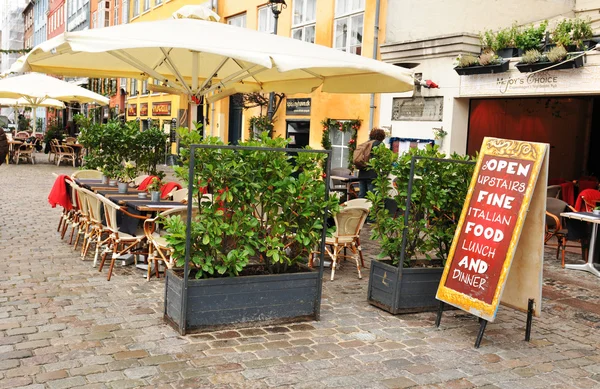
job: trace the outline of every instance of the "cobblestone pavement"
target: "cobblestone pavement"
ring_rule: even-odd
[[[60,209],[51,209],[46,199],[54,179],[50,172],[71,173],[73,168],[41,165],[0,165],[0,257],[3,271],[0,275],[0,388],[18,387],[37,388],[127,388],[138,387],[169,388],[316,388],[331,387],[354,388],[402,388],[416,386],[432,388],[572,388],[600,387],[600,355],[596,338],[600,323],[600,280],[588,274],[561,269],[549,247],[546,255],[543,317],[534,319],[531,343],[523,342],[525,314],[501,307],[495,322],[489,324],[480,350],[472,348],[478,325],[476,318],[459,311],[446,312],[440,329],[433,328],[434,313],[393,316],[366,303],[367,271],[363,280],[358,280],[354,266],[346,265],[337,273],[335,282],[325,281],[321,321],[274,327],[263,327],[213,332],[182,337],[163,322],[163,279],[146,282],[141,270],[118,267],[110,282],[92,266],[90,260],[82,261],[65,241],[61,241],[56,231]],[[367,255],[373,255],[377,250],[373,243],[365,243]],[[577,260],[577,255],[571,254],[569,260]]]

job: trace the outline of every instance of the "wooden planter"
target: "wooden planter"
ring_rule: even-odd
[[[503,60],[500,64],[496,65],[478,66],[464,67],[466,68],[455,67],[454,70],[460,75],[462,75],[491,74],[505,72],[509,69],[509,60]]]
[[[545,69],[553,66],[550,70],[569,69],[579,68],[584,66],[584,61],[583,56],[580,56],[571,61],[565,62],[553,67],[556,63],[548,62],[540,62],[532,64],[519,63],[514,66],[522,73],[525,73],[537,71]]]
[[[402,275],[398,280],[398,267],[382,261],[372,260],[368,289],[368,300],[370,304],[385,310],[393,314],[422,312],[427,311],[434,311],[439,307],[439,302],[435,297],[444,268],[401,268]]]
[[[261,325],[319,319],[321,278],[318,270],[286,274],[232,277],[211,279],[188,279],[187,299],[183,300],[184,279],[171,269],[166,272],[165,291],[165,302],[164,317],[173,327],[183,335],[187,332],[213,329],[224,326],[246,324],[260,321]]]

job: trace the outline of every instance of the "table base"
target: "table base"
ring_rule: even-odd
[[[592,274],[598,277],[600,277],[600,272],[594,265],[594,264],[587,262],[589,263],[581,264],[569,264],[565,265],[566,270],[567,269],[584,271]]]

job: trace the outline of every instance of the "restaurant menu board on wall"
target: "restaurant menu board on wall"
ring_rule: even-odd
[[[127,116],[133,116],[131,117],[137,116],[137,104],[128,104],[127,109]]]
[[[450,252],[437,294],[437,298],[489,321],[493,321],[495,316],[516,250],[519,243],[534,191],[546,189],[538,181],[541,169],[547,169],[546,159],[547,145],[543,144],[491,138],[485,138],[483,144]],[[542,243],[544,215],[535,213],[542,221],[531,225],[542,226],[538,236],[532,237]],[[543,261],[541,249],[538,257],[518,255],[519,261]],[[514,277],[541,279],[541,266],[538,274],[519,274]],[[524,234],[536,235],[538,228],[527,229]],[[537,297],[537,291],[530,292],[523,288],[523,293],[531,294],[530,298]],[[539,296],[536,300],[541,296],[541,282],[539,288]],[[531,236],[523,236],[526,241]],[[547,178],[544,170],[543,179]]]

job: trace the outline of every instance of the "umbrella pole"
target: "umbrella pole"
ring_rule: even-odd
[[[35,105],[32,106],[33,116],[33,123],[32,127],[33,129],[32,136],[35,136],[36,132],[36,114],[37,106]]]

